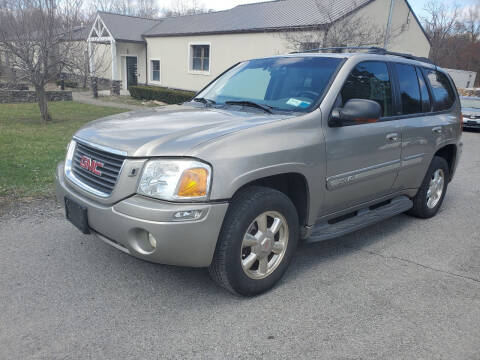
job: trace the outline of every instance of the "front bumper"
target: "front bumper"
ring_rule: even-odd
[[[57,165],[56,178],[56,192],[58,201],[64,206],[64,200],[65,196],[87,208],[89,228],[101,239],[111,245],[135,257],[156,263],[194,267],[204,267],[209,266],[212,260],[220,230],[228,207],[228,202],[220,203],[183,204],[165,202],[137,195],[132,196],[111,205],[104,205],[82,195],[76,190],[75,185],[70,184],[64,175],[64,162]],[[174,221],[173,216],[177,211],[202,210],[202,216],[199,220],[185,221]],[[146,251],[145,243],[148,239],[148,232],[156,238],[156,248],[152,251]]]

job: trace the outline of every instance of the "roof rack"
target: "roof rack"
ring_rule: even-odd
[[[402,53],[389,51],[383,48],[377,47],[362,47],[356,46],[358,47],[330,47],[311,49],[303,51],[299,51],[293,52],[290,54],[306,53],[310,53],[323,52],[327,51],[341,53],[347,51],[365,51],[366,53],[384,55],[389,55],[401,57],[408,59],[428,63],[436,66],[430,59],[423,57],[418,57],[411,54]]]

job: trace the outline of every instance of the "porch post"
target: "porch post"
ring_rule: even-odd
[[[112,80],[118,80],[117,77],[117,68],[116,49],[116,45],[115,40],[111,40],[111,44],[110,42],[111,47],[112,65]]]
[[[92,43],[90,39],[88,39],[88,54],[89,68],[90,76],[93,77],[95,72],[95,65],[94,63],[92,47]]]
[[[112,75],[111,94],[114,95],[120,95],[121,82],[119,79],[117,68],[116,47],[116,43],[114,39],[112,39],[110,43],[111,47],[112,65]]]

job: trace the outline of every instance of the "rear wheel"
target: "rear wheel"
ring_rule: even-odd
[[[224,222],[212,263],[209,269],[212,278],[220,285],[233,293],[248,296],[253,296],[266,291],[278,282],[286,270],[296,249],[299,230],[298,217],[295,207],[288,197],[279,191],[268,188],[255,186],[243,190],[232,199],[232,203]]]
[[[448,164],[444,158],[438,157],[434,157],[421,186],[417,194],[413,199],[413,208],[407,212],[410,215],[421,218],[430,218],[436,215],[440,208],[447,190],[448,182],[450,174]]]

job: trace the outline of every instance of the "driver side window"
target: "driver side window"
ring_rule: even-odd
[[[381,106],[383,113],[382,117],[393,116],[392,88],[388,70],[386,63],[374,61],[369,61],[358,64],[351,73],[347,79],[345,84],[341,92],[341,100],[342,106],[346,104],[351,99],[364,99],[376,101]]]

